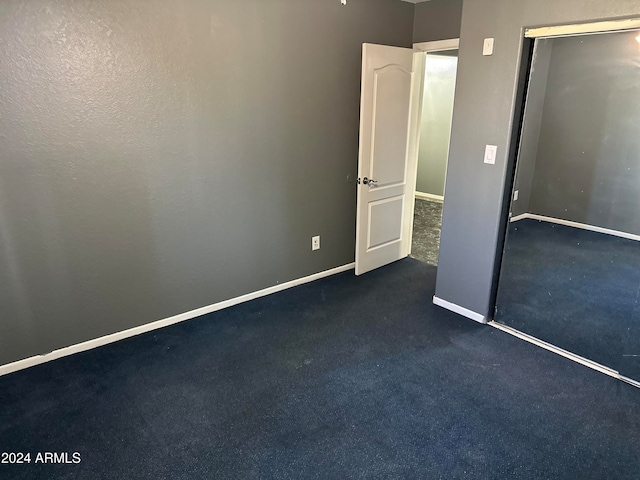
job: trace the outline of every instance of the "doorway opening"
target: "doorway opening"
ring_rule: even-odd
[[[414,257],[431,264],[437,264],[446,168],[449,146],[457,61],[458,39],[413,45],[413,49],[363,43],[356,227],[355,272],[359,275],[409,256],[415,231]],[[425,166],[426,173],[420,176],[428,185],[421,188],[418,206],[415,210],[422,112],[425,119],[423,157],[433,161]],[[419,220],[414,223],[416,210]]]
[[[421,82],[422,83],[416,183],[414,196],[415,202],[411,243],[411,257],[432,265],[437,265],[438,259],[442,218],[442,210],[445,192],[445,184],[452,122],[458,58],[459,39],[414,44],[414,49],[422,51],[420,64]]]

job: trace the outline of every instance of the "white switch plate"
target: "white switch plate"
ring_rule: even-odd
[[[484,56],[488,56],[493,55],[494,49],[494,38],[486,38],[484,39],[483,48],[483,54]]]
[[[313,237],[312,238],[312,249],[313,251],[321,249],[320,248],[320,236],[315,236]]]
[[[514,192],[514,196],[513,200],[516,201],[518,200],[519,196],[519,190],[515,190]]]
[[[489,164],[495,164],[497,152],[497,146],[493,145],[486,145],[485,151],[484,162],[484,163]]]

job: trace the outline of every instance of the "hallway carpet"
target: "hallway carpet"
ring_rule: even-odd
[[[637,479],[640,465],[640,390],[488,327],[480,325],[432,305],[436,269],[411,258],[359,277],[347,272],[192,320],[0,378],[0,452],[31,452],[32,464],[0,465],[1,479],[325,479],[329,478],[466,479]],[[37,452],[79,452],[81,463],[58,465],[32,463]]]
[[[432,265],[437,265],[438,260],[442,213],[442,203],[433,201],[416,198],[414,214],[414,223],[412,241],[412,250],[411,257]]]

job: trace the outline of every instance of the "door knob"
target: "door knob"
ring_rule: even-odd
[[[377,181],[373,180],[374,179],[369,179],[366,177],[365,176],[362,183],[371,187],[373,187],[377,186]]]
[[[359,184],[361,183],[365,185],[370,185],[368,186],[373,187],[377,186],[377,181],[373,180],[374,179],[369,179],[366,177],[365,176],[362,180],[359,178],[357,179],[357,183]]]

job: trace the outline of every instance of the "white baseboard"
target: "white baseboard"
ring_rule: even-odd
[[[528,213],[524,213],[510,218],[509,221],[512,222],[517,222],[517,221],[525,219],[530,218]]]
[[[581,229],[610,235],[632,240],[640,241],[640,235],[633,234],[591,225],[550,217],[529,213],[525,213],[511,218],[509,222],[513,222],[525,219],[532,219]]]
[[[434,201],[441,203],[443,202],[444,198],[445,197],[441,196],[425,193],[415,191],[415,197],[421,199],[427,200]]]
[[[39,355],[0,366],[0,376],[4,375],[67,356],[95,348],[181,322],[252,300],[320,279],[350,270],[356,266],[352,263],[280,284],[207,306],[150,323],[59,349],[43,355]]]
[[[478,313],[442,299],[435,296],[433,298],[433,303],[439,306],[470,319],[480,323],[486,324],[487,322],[486,317]]]

